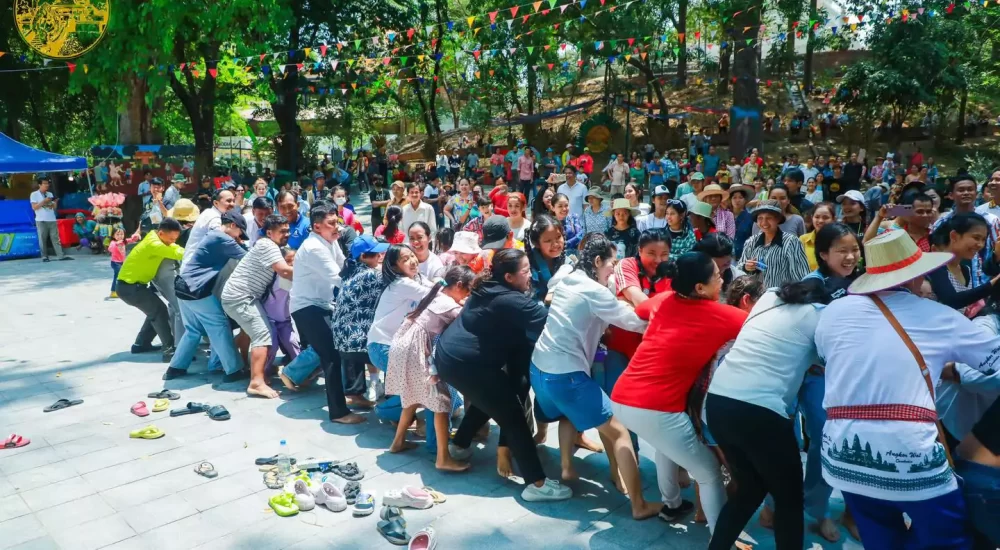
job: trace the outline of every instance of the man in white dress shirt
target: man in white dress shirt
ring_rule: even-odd
[[[189,259],[197,245],[210,230],[219,228],[221,225],[221,215],[235,206],[235,196],[233,191],[226,189],[216,191],[213,195],[213,206],[200,213],[197,220],[190,230],[182,264]]]
[[[409,228],[414,222],[421,221],[427,224],[430,228],[432,238],[437,234],[437,228],[436,215],[433,207],[422,200],[422,193],[419,184],[414,182],[406,183],[406,195],[408,202],[402,206],[403,214],[402,221],[400,227],[406,236],[408,242],[408,234]]]

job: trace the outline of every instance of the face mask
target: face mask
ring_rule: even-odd
[[[347,202],[346,198],[340,197],[336,198],[335,197],[334,203],[335,201],[336,205],[340,206],[344,205]]]

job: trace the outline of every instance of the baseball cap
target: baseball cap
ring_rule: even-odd
[[[653,192],[653,196],[671,196],[669,189],[664,185],[659,185],[654,188]]]
[[[248,240],[248,237],[246,233],[247,227],[246,221],[243,215],[235,208],[226,212],[221,215],[221,222],[224,224],[232,224],[239,228],[241,232],[240,238],[244,240]]]
[[[384,242],[380,242],[370,235],[359,235],[353,242],[350,248],[351,255],[354,259],[358,259],[364,254],[369,253],[373,254],[378,253],[382,253],[389,249],[390,245]]]
[[[856,202],[864,204],[865,200],[864,197],[860,191],[856,190],[849,190],[842,195],[836,198],[836,203],[842,203],[844,199],[849,199]]]
[[[507,218],[502,216],[492,216],[484,222],[482,226],[483,237],[481,249],[502,249],[505,245],[511,229]]]
[[[313,180],[324,179],[325,181],[325,175],[323,172],[319,171],[315,171],[312,176]]]

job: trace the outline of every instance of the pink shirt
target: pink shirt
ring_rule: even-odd
[[[124,262],[126,255],[126,245],[134,243],[138,241],[140,237],[139,235],[134,235],[123,241],[112,241],[109,245],[109,249],[111,256],[111,262],[120,263]]]
[[[534,160],[526,155],[524,155],[519,158],[518,163],[519,178],[523,181],[531,181],[533,178],[534,167],[535,165]]]

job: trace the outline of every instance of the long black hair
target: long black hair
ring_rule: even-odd
[[[784,283],[777,291],[777,295],[784,303],[793,305],[800,304],[829,304],[833,298],[827,289],[823,280],[815,277],[810,277],[800,281]]]
[[[697,298],[695,291],[697,284],[709,284],[716,267],[714,261],[709,255],[702,252],[689,252],[681,255],[672,261],[665,262],[657,272],[663,271],[663,275],[671,279],[671,287],[677,294],[689,298]]]
[[[617,250],[615,244],[608,239],[605,235],[598,233],[591,233],[585,236],[585,242],[580,248],[579,262],[575,265],[574,270],[578,269],[584,271],[590,279],[597,281],[597,267],[594,262],[599,258],[606,263],[616,256]]]
[[[407,244],[393,244],[386,252],[382,265],[382,273],[383,283],[386,287],[397,279],[405,277],[396,267],[396,263],[399,261],[401,254],[404,249],[408,250],[415,255],[413,249]]]
[[[472,290],[478,290],[485,282],[496,282],[508,287],[509,285],[504,277],[508,274],[516,274],[520,269],[520,264],[526,253],[523,251],[515,249],[502,249],[494,253],[490,266],[482,271],[472,284]]]
[[[542,235],[549,230],[553,228],[557,229],[565,237],[564,228],[563,224],[550,215],[546,214],[540,214],[532,219],[533,220],[527,231],[527,234],[524,242],[525,246],[525,252],[528,256],[532,271],[538,271],[539,267],[532,251],[539,246],[539,242]],[[558,257],[553,259],[553,266],[550,272],[553,274],[565,263],[566,255],[565,245],[563,250]]]
[[[733,241],[726,234],[720,233],[709,233],[694,245],[692,250],[696,252],[704,252],[714,259],[718,258],[733,257]],[[723,279],[723,292],[728,289],[733,279],[733,275],[731,269],[727,269],[721,274]]]
[[[403,216],[403,212],[401,208],[397,206],[389,206],[386,211],[385,218],[386,219],[382,234],[388,239],[393,238],[400,229],[398,228]]]
[[[451,266],[446,271],[442,280],[435,284],[431,290],[405,318],[411,321],[415,321],[430,304],[441,290],[443,288],[447,286],[452,287],[456,286],[464,288],[470,289],[476,277],[471,268],[467,266]]]
[[[930,239],[932,245],[942,247],[946,247],[950,245],[950,232],[955,231],[958,235],[963,235],[972,230],[978,227],[982,227],[988,230],[989,226],[984,216],[974,212],[955,214],[939,225],[933,232]]]
[[[744,295],[748,296],[754,303],[761,297],[766,289],[761,279],[751,275],[742,275],[733,280],[726,293],[725,300],[727,304],[738,308]]]

